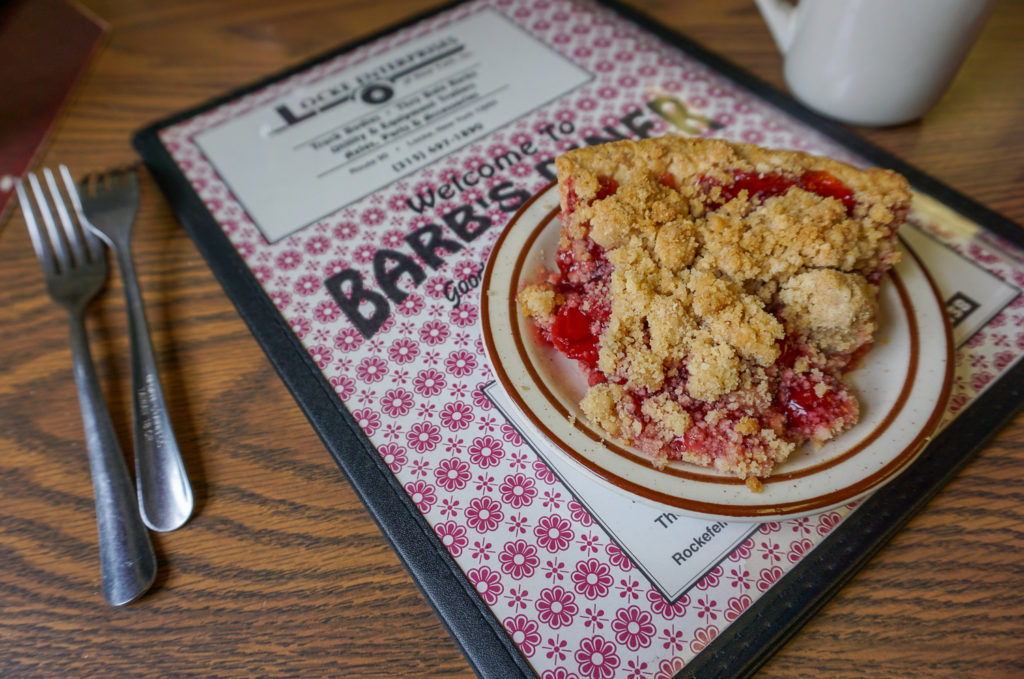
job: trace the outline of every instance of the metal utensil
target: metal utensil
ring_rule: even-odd
[[[157,569],[155,556],[146,528],[142,523],[131,481],[97,378],[87,340],[83,316],[88,303],[104,285],[108,272],[103,244],[74,221],[68,211],[52,171],[47,167],[43,173],[60,225],[56,223],[46,193],[36,175],[29,172],[27,180],[35,205],[23,183],[19,182],[16,189],[32,242],[43,269],[50,297],[68,311],[74,372],[84,426],[95,498],[103,594],[111,605],[123,605],[141,596],[152,585]],[[68,195],[74,196],[74,185],[66,168],[61,165],[60,170]]]
[[[131,254],[131,233],[139,201],[138,179],[135,168],[86,177],[79,185],[78,197],[73,199],[80,219],[115,252],[123,281],[130,332],[135,461],[138,496],[143,521],[154,531],[170,531],[181,527],[192,514],[194,503],[192,490],[168,414]]]

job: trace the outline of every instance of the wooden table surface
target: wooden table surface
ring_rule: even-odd
[[[166,391],[199,503],[194,519],[182,531],[154,536],[161,568],[153,591],[122,610],[106,606],[100,593],[92,497],[63,314],[47,297],[19,212],[0,231],[0,676],[473,676],[470,668],[332,461],[149,177],[145,178],[134,249]],[[1024,423],[1019,416],[760,672],[760,677],[1024,677],[1024,494]],[[86,0],[85,4],[111,25],[111,34],[63,118],[40,164],[66,163],[78,173],[136,161],[128,136],[143,125],[433,6],[435,0],[179,0],[168,4],[131,0]],[[919,123],[891,129],[861,130],[869,139],[1012,220],[1024,224],[1024,4],[1002,0],[947,96]],[[780,59],[751,0],[631,0],[631,4],[781,87]],[[130,442],[128,343],[120,281],[115,274],[89,316],[94,355],[121,439]]]

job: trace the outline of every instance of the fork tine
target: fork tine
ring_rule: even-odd
[[[16,190],[33,247],[46,275],[52,275],[56,270],[54,255],[50,247],[49,242],[36,217],[32,202],[21,180],[16,183]]]
[[[48,167],[43,169],[43,175],[50,192],[50,199],[55,209],[66,240],[73,266],[84,264],[90,260],[90,253],[79,230],[67,209],[58,185],[51,169]]]
[[[78,189],[73,180],[68,169],[65,165],[61,164],[58,168],[70,198],[73,207],[81,222],[86,222]]]
[[[137,167],[133,165],[125,169],[123,174],[126,187],[137,193],[138,191],[139,183]]]
[[[29,173],[29,182],[32,186],[32,192],[36,198],[36,205],[39,209],[39,213],[46,225],[46,231],[50,238],[50,243],[53,247],[58,270],[67,270],[75,264],[68,246],[68,240],[62,233],[53,217],[53,211],[50,206],[50,201],[47,197],[42,183],[36,173]]]
[[[76,215],[83,234],[85,243],[91,259],[97,259],[104,256],[103,243],[95,234],[84,213],[77,187],[67,167],[62,164],[57,167],[63,181],[66,192],[71,202],[72,208]]]
[[[58,270],[67,270],[71,265],[71,259],[66,242],[55,222],[46,195],[35,173],[29,173],[28,178],[36,201],[36,205],[38,209],[55,254],[55,259]]]
[[[55,261],[59,269],[63,269],[67,267],[69,260],[68,252],[61,234],[57,229],[49,203],[36,174],[28,173],[28,179],[35,200],[35,204],[43,223],[55,256]]]
[[[80,195],[91,196],[95,193],[96,182],[97,176],[93,173],[87,173],[78,183],[78,190]]]

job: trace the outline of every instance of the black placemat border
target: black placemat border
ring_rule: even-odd
[[[152,172],[176,214],[324,444],[477,674],[484,677],[536,676],[383,461],[225,235],[159,139],[159,130],[183,121],[471,0],[456,0],[420,13],[365,37],[323,52],[294,66],[149,125],[133,135],[133,144]],[[816,612],[1011,419],[1024,403],[1021,391],[1024,364],[1017,365],[990,387],[930,444],[912,468],[869,498],[834,531],[731,624],[676,676],[697,678],[750,676]],[[595,0],[780,109],[868,160],[906,175],[915,189],[928,194],[1003,239],[1024,248],[1024,234],[1012,221],[963,195],[857,135],[839,123],[822,118],[773,86],[644,14],[615,0]]]

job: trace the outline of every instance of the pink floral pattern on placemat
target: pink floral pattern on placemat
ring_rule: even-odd
[[[560,152],[591,139],[682,132],[820,152],[855,162],[859,159],[680,52],[586,0],[495,0],[465,4],[164,130],[161,139],[223,231],[393,473],[519,650],[542,679],[605,679],[673,676],[843,520],[850,508],[798,520],[765,524],[677,600],[667,602],[480,392],[493,379],[478,330],[479,292],[474,283],[502,227],[525,199],[550,182],[543,165]],[[596,77],[557,101],[276,243],[267,243],[192,140],[197,133],[284,94],[478,10],[490,6]],[[1019,296],[956,352],[956,380],[948,416],[954,416],[1024,354],[1024,302]],[[325,288],[325,278],[352,269],[371,285],[375,253],[385,248],[406,252],[423,277],[415,285],[405,282],[381,327],[368,337],[353,327]],[[434,252],[444,261],[430,263],[406,250],[406,236],[461,209],[471,211],[475,232],[463,239],[444,233],[459,246]],[[1024,287],[1024,266],[979,240],[949,234],[933,224],[933,235],[1003,280]],[[450,198],[427,207],[414,198],[456,176],[478,169],[530,141],[538,151]],[[663,95],[684,104],[690,116],[670,123],[646,104]]]

